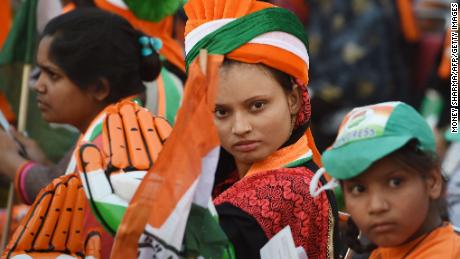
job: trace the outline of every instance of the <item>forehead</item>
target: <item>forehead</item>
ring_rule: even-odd
[[[269,96],[283,94],[283,88],[269,71],[262,66],[253,64],[238,63],[224,66],[220,70],[220,77],[216,101],[219,102],[242,100],[248,99],[254,96],[262,95]]]
[[[49,52],[50,48],[53,38],[49,36],[45,36],[40,40],[37,53],[37,60],[41,60],[48,59]]]
[[[49,36],[44,36],[41,40],[38,47],[37,56],[37,63],[42,66],[56,67],[57,69],[57,65],[53,63],[50,59],[49,54],[50,56],[50,48],[53,41],[53,37]]]
[[[408,171],[407,168],[403,167],[401,163],[392,156],[388,156],[379,160],[373,164],[361,174],[351,179],[345,181],[345,182],[350,181],[363,181],[367,182],[378,181],[387,177],[393,173],[397,172],[411,175],[414,173]]]

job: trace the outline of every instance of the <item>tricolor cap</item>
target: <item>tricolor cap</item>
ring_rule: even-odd
[[[323,153],[322,160],[324,166],[329,175],[337,179],[342,180],[350,179],[359,175],[371,166],[375,162],[384,157],[399,149],[411,140],[416,139],[418,147],[421,151],[435,152],[435,138],[431,129],[423,117],[412,107],[402,102],[387,102],[356,108],[347,114],[342,122],[336,139],[332,146]]]

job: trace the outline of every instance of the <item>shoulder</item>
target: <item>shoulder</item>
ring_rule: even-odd
[[[307,203],[316,203],[321,204],[328,200],[327,199],[326,195],[320,195],[317,199],[313,199],[309,192],[309,185],[314,173],[309,169],[302,167],[298,167],[296,168],[282,168],[259,173],[246,177],[240,180],[216,198],[214,201],[217,205],[224,202],[236,203],[240,199],[252,198],[253,199],[257,198],[261,201],[265,199],[269,199],[273,201],[281,200],[286,201],[292,200],[297,202],[296,204],[301,205]]]
[[[314,173],[305,168],[298,168],[284,168],[260,173],[247,177],[243,178],[216,198],[213,202],[217,205],[225,203],[229,203],[239,208],[254,217],[263,226],[269,224],[272,229],[264,231],[270,236],[280,230],[286,225],[297,224],[301,228],[311,224],[327,224],[330,207],[326,194],[323,193],[314,199],[309,192],[309,184]]]
[[[460,236],[455,233],[451,225],[446,226],[442,227],[438,230],[434,234],[433,238],[431,238],[419,249],[419,253],[417,253],[417,257],[419,254],[421,258],[426,258],[435,256],[439,258],[460,258]]]
[[[379,248],[373,251],[370,258],[380,259],[401,257],[414,258],[460,258],[460,236],[454,232],[451,225],[447,225],[439,228],[433,232],[421,243],[417,245],[415,249],[411,246],[406,246],[395,248]]]

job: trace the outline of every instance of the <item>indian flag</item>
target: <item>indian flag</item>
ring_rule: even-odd
[[[129,206],[118,230],[111,258],[180,258],[184,236],[192,205],[206,211],[210,201],[215,172],[218,160],[220,143],[214,124],[213,113],[218,69],[224,56],[210,56],[202,55],[192,64],[185,90],[184,102],[179,111],[176,123],[170,136],[166,142],[153,169],[147,173],[139,187]],[[226,243],[225,236],[220,235],[222,242]],[[214,228],[217,232],[222,231],[218,228]],[[211,216],[211,221],[217,222]]]

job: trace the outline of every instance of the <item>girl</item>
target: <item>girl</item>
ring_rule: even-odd
[[[215,121],[222,148],[213,195],[221,226],[233,245],[237,258],[260,258],[259,251],[266,242],[286,226],[290,226],[296,246],[303,248],[309,258],[332,258],[335,254],[332,244],[336,212],[333,198],[323,193],[319,199],[313,199],[306,191],[316,166],[314,162],[319,163],[319,157],[309,130],[311,111],[307,89],[308,77],[308,58],[306,37],[303,27],[293,13],[264,2],[227,0],[223,1],[203,1],[190,0],[184,7],[188,17],[185,44],[187,66],[195,59],[200,49],[207,49],[210,54],[225,54],[225,60],[221,68],[215,107]]]
[[[330,175],[339,180],[343,191],[347,210],[356,225],[377,247],[371,254],[370,258],[460,258],[460,238],[454,232],[451,225],[443,220],[442,200],[444,184],[436,154],[434,135],[426,122],[413,108],[402,102],[389,102],[356,108],[349,113],[343,121],[336,139],[331,148],[324,152],[322,160],[326,170]],[[351,240],[351,247],[357,249],[356,240]]]

